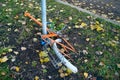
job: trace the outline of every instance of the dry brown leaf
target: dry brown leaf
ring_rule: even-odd
[[[65,75],[64,73],[60,73],[60,77],[62,78],[66,76]]]
[[[102,62],[100,62],[99,65],[101,66],[106,65]]]

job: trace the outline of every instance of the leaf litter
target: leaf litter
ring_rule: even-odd
[[[110,36],[111,35],[108,35],[110,29],[106,28],[104,28],[108,26],[103,23],[105,22],[101,23],[101,22],[97,20],[93,20],[92,18],[87,16],[90,21],[91,19],[90,24],[84,20],[85,18],[81,20],[79,24],[75,24],[71,22],[76,18],[72,15],[69,15],[68,13],[68,21],[70,28],[68,32],[66,31],[68,35],[70,42],[76,44],[76,48],[79,52],[81,51],[81,53],[76,54],[77,58],[74,58],[75,62],[81,64],[75,64],[79,67],[79,73],[75,75],[72,75],[70,71],[64,68],[61,69],[64,69],[60,71],[52,68],[54,67],[50,65],[53,65],[49,62],[48,57],[49,56],[45,56],[46,54],[41,53],[40,55],[39,50],[41,50],[41,46],[37,43],[36,37],[39,38],[39,37],[37,36],[41,34],[38,26],[34,25],[33,27],[38,27],[38,29],[34,31],[33,30],[33,34],[38,34],[36,35],[31,35],[35,37],[32,37],[28,36],[31,38],[26,37],[19,45],[15,46],[15,48],[8,50],[10,51],[9,54],[14,55],[16,56],[16,60],[14,62],[10,62],[10,64],[9,65],[11,68],[14,67],[15,72],[13,72],[13,75],[17,77],[15,79],[23,78],[24,80],[29,79],[47,79],[46,77],[48,73],[51,77],[51,79],[52,79],[56,78],[57,79],[56,77],[57,75],[59,80],[61,77],[67,79],[73,78],[74,80],[80,78],[81,78],[80,72],[83,75],[81,76],[85,78],[89,77],[89,74],[87,73],[91,72],[91,70],[92,68],[94,74],[90,73],[92,74],[92,76],[96,75],[94,72],[94,69],[96,73],[97,72],[99,71],[99,66],[100,64],[102,69],[107,69],[104,65],[114,64],[116,65],[117,62],[111,62],[108,64],[105,62],[107,61],[103,59],[101,62],[102,57],[105,58],[103,57],[107,55],[109,56],[108,52],[105,51],[110,51],[108,50],[114,48],[119,51],[118,52],[116,51],[115,50],[114,54],[117,54],[120,51],[117,49],[116,48],[118,46],[114,46],[114,42],[116,44],[115,42],[111,40],[111,38],[114,34],[117,37],[114,39],[119,40],[120,38],[119,39],[120,35],[116,35],[117,34],[119,33],[119,30],[114,33]],[[22,14],[21,13],[17,13],[13,16],[15,16],[15,21],[17,26],[17,21],[16,21],[18,18],[18,24],[21,23],[20,26],[24,26],[32,23],[30,22],[26,22],[26,19],[25,21],[23,16],[22,15],[22,19],[20,19]],[[103,41],[105,48],[104,46],[104,49],[98,46],[102,46],[101,43],[101,34],[103,33],[105,34],[105,38]],[[9,61],[8,57],[5,56],[0,59],[2,63],[7,62],[9,62]],[[34,3],[34,0],[31,4],[32,0],[29,4],[30,9],[32,10],[33,8],[37,9],[39,9],[34,7],[38,7],[40,5],[32,7]],[[23,4],[27,4],[27,2],[23,3],[22,1],[20,1],[16,2],[17,5],[26,6]],[[6,12],[9,18],[11,16],[11,12],[14,10],[11,8],[10,8],[6,10],[10,13],[9,16]],[[21,28],[18,27],[14,29],[15,31],[15,32],[19,33],[21,32]],[[47,66],[43,69],[40,61],[43,60],[43,64]],[[8,26],[12,26],[13,24],[13,22],[8,22],[7,24]],[[40,10],[38,10],[31,14],[37,15],[39,11]],[[96,60],[98,57],[98,63],[92,63],[92,61]],[[52,11],[55,11],[55,8],[48,10],[52,13],[50,14],[53,14]],[[10,32],[14,30],[11,28],[6,29]],[[94,49],[90,47],[89,46],[93,45],[94,43]],[[74,37],[75,37],[74,41],[73,41],[70,39]],[[53,21],[55,21],[53,16],[53,18],[50,19]],[[36,75],[30,74],[33,73],[33,72],[33,70]],[[61,12],[67,11],[63,9]],[[76,29],[73,27],[71,26],[74,26],[78,29]],[[119,64],[117,64],[118,69],[119,68]],[[100,54],[98,55],[97,56],[93,54]],[[97,73],[98,76],[101,74]],[[114,53],[112,51],[111,54],[113,54]],[[21,74],[16,74],[18,73],[23,73]],[[118,75],[119,73],[120,72],[116,73]],[[34,63],[33,61],[35,61],[35,65]],[[100,76],[104,76],[103,74]],[[72,31],[72,34],[68,34],[71,33]],[[38,17],[40,17],[39,14]],[[91,24],[92,21],[93,24]],[[107,40],[108,42],[108,43],[106,42]],[[83,49],[84,52],[82,52]],[[112,60],[112,58],[109,59]],[[115,68],[113,67],[112,67],[113,69]],[[54,73],[51,72],[54,71]],[[78,21],[80,20],[75,20]],[[102,56],[101,54],[102,51]],[[33,64],[34,66],[31,65]],[[60,19],[62,19],[61,17]],[[32,25],[28,25],[30,26]],[[25,32],[24,34],[26,34]],[[109,45],[110,43],[110,47]],[[72,57],[74,57],[73,55]],[[46,63],[47,61],[47,65]],[[114,72],[113,70],[112,72]],[[59,22],[58,23],[59,25]],[[78,35],[79,34],[81,35]],[[12,54],[13,53],[15,54]],[[96,57],[93,57],[94,56]],[[78,61],[80,62],[77,62]],[[25,74],[27,75],[24,75]],[[21,76],[22,74],[22,77]]]

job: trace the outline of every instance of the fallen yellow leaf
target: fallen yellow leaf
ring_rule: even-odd
[[[83,22],[82,22],[80,26],[83,27],[87,26],[87,24]]]
[[[65,73],[65,76],[69,76],[69,74],[67,73]]]
[[[109,41],[108,43],[113,47],[115,47],[117,45],[115,41]]]
[[[71,70],[63,66],[64,67],[62,67],[57,71],[60,73],[60,77],[62,77],[62,78],[66,76],[68,76],[73,72]]]
[[[99,64],[100,66],[104,66],[105,65],[104,62],[100,62]]]
[[[19,72],[20,70],[20,68],[16,66],[15,68],[16,72]]]
[[[96,24],[100,24],[99,21],[96,21]]]
[[[12,52],[13,50],[12,49],[8,49],[8,52]]]
[[[29,64],[26,60],[25,64]]]
[[[72,71],[71,70],[67,68],[67,70],[66,71],[68,75],[72,73]]]
[[[39,77],[37,76],[35,76],[34,80],[39,80]]]
[[[5,72],[1,72],[1,75],[4,76],[7,74]]]
[[[63,70],[61,69],[58,70],[59,73],[63,73]]]
[[[99,31],[104,31],[104,29],[98,25],[96,25],[96,29],[99,33]]]
[[[117,36],[113,37],[117,40],[119,40],[119,37]]]
[[[100,31],[104,31],[104,29],[100,26],[102,25],[98,23],[100,22],[96,22],[96,24],[92,25],[90,25],[91,30],[95,30],[99,32]]]
[[[69,20],[72,20],[72,16],[71,17],[70,15]]]
[[[45,63],[50,61],[48,57],[44,58],[44,61],[42,62],[46,62]]]
[[[77,25],[75,25],[75,28],[81,28]]]
[[[88,73],[86,72],[84,72],[84,77],[87,78],[88,77]]]
[[[43,64],[44,60],[43,62],[43,59],[40,59],[41,64]]]
[[[120,64],[117,64],[117,67],[120,68]]]
[[[41,51],[42,52],[39,52],[40,61],[43,65],[44,61],[45,63],[50,61],[48,55],[45,51]]]
[[[90,41],[90,38],[86,38],[86,41]]]
[[[93,13],[96,13],[96,10],[92,10]]]
[[[64,73],[60,73],[60,77],[62,78],[66,76],[65,75]]]
[[[97,29],[96,28],[96,26],[94,25],[90,25],[91,30]]]
[[[59,67],[63,65],[62,64],[61,62],[57,64]]]
[[[25,47],[21,47],[21,50],[24,51],[28,48]]]
[[[17,14],[14,18],[14,19],[18,19],[19,17]]]
[[[39,54],[40,57],[47,57],[48,55],[45,51],[41,51]]]
[[[6,62],[8,60],[7,56],[2,57],[4,58],[0,58],[0,63]]]

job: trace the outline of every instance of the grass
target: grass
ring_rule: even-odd
[[[53,22],[57,30],[61,29],[62,28],[66,25],[69,27],[71,27],[71,29],[66,29],[68,30],[64,33],[71,33],[71,35],[68,34],[69,37],[72,43],[72,37],[77,37],[77,41],[74,42],[78,45],[74,45],[78,52],[83,52],[83,50],[85,50],[89,53],[88,54],[78,53],[81,57],[79,57],[75,59],[76,65],[78,67],[79,71],[77,74],[80,76],[79,74],[82,73],[82,77],[84,78],[84,77],[83,73],[86,72],[92,74],[94,77],[95,75],[104,77],[104,79],[110,79],[110,80],[114,79],[118,79],[120,77],[115,75],[116,72],[120,74],[120,70],[117,66],[117,64],[120,64],[119,57],[120,59],[120,53],[119,55],[120,49],[120,42],[119,44],[120,38],[120,26],[108,22],[104,20],[99,18],[95,18],[94,16],[90,16],[90,15],[79,11],[68,6],[63,5],[54,1],[55,0],[47,0],[47,16],[49,22]],[[33,25],[37,25],[34,22],[23,16],[25,11],[29,11],[32,15],[38,19],[41,19],[41,14],[38,2],[40,1],[38,0],[37,1],[36,3],[35,0],[27,1],[26,0],[24,1],[11,0],[7,1],[1,0],[0,3],[7,5],[0,8],[0,25],[2,25],[2,27],[0,27],[0,41],[3,41],[2,45],[0,45],[0,47],[4,47],[0,49],[0,53],[2,53],[7,50],[5,47],[9,46],[10,41],[9,36],[13,33],[15,29],[18,29],[19,31],[14,33],[18,36],[16,36],[14,35],[16,43],[17,44],[19,44],[25,39],[32,35],[31,31],[32,32],[34,28]],[[9,71],[7,63],[0,63],[0,73],[4,71],[5,71],[6,75],[4,76],[0,75],[0,79],[3,80],[7,80],[8,77],[9,79]],[[96,23],[96,21],[98,21],[100,25],[104,25],[101,27],[105,30],[103,31],[91,30],[90,25]],[[87,24],[87,26],[83,28],[77,28],[76,30],[75,26],[80,26],[83,22]],[[103,53],[101,55],[97,55],[96,52],[99,51]],[[37,63],[32,63],[33,66],[37,65],[35,64]],[[88,62],[84,62],[84,60],[88,60]],[[104,63],[102,64],[104,65],[100,65],[100,62]],[[82,34],[79,37],[78,33]],[[89,41],[86,41],[87,38],[89,38]],[[1,58],[4,55],[0,55]],[[43,72],[45,72],[46,73],[47,72],[43,70]],[[11,29],[10,31],[7,29]],[[80,42],[82,41],[83,43]]]
[[[12,78],[10,76],[10,71],[8,67],[7,63],[1,63],[0,61],[0,79],[3,80],[9,80],[7,79],[12,80]],[[7,47],[3,47],[5,48],[0,48],[0,58],[4,55],[9,52],[9,48]],[[3,53],[4,53],[4,54],[3,55]]]
[[[14,80],[11,78],[12,74],[11,76],[10,71],[6,63],[2,63],[2,65],[0,62],[0,79],[3,80]]]

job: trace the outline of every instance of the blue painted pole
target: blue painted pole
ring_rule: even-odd
[[[47,34],[47,24],[46,11],[46,0],[41,0],[42,6],[42,30],[43,34]]]

